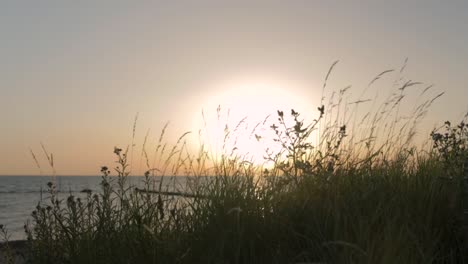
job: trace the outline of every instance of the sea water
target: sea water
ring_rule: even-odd
[[[18,240],[25,239],[24,225],[32,222],[31,214],[41,200],[46,200],[49,196],[47,192],[47,182],[54,182],[57,194],[61,198],[65,197],[70,194],[77,196],[86,196],[81,191],[86,189],[90,190],[94,193],[99,192],[102,176],[57,176],[53,177],[49,176],[0,176],[0,225],[4,225],[10,235],[10,240]],[[164,184],[164,188],[168,190],[180,189],[186,183],[186,177],[165,177]],[[138,176],[127,177],[129,185],[142,188],[144,185],[144,177]],[[154,182],[160,182],[161,177],[158,177]]]

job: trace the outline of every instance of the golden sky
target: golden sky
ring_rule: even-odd
[[[435,85],[437,91],[445,91],[445,95],[431,108],[423,127],[431,128],[447,119],[459,120],[468,109],[468,78],[466,72],[468,58],[467,1],[395,1],[378,3],[374,1],[176,1],[75,1],[41,1],[29,2],[12,1],[0,4],[0,171],[0,175],[34,175],[39,173],[29,152],[29,147],[37,154],[45,173],[49,172],[41,152],[40,141],[54,154],[57,173],[61,175],[97,175],[101,165],[113,165],[113,147],[131,144],[133,121],[138,111],[135,145],[141,146],[149,128],[148,145],[155,144],[165,123],[170,120],[168,140],[174,140],[186,130],[196,131],[201,122],[201,111],[214,117],[218,103],[225,105],[236,119],[249,114],[254,120],[277,109],[295,108],[304,112],[313,112],[320,103],[321,87],[329,66],[336,60],[341,60],[331,77],[330,85],[337,89],[350,85],[359,92],[376,74],[386,69],[399,68],[408,56],[409,62],[404,74],[406,78]]]

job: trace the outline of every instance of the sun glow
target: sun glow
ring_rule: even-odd
[[[287,86],[278,82],[250,82],[232,82],[218,86],[217,92],[208,96],[201,107],[202,115],[199,111],[194,119],[194,127],[199,128],[201,143],[205,145],[212,156],[220,157],[222,155],[239,158],[250,161],[257,166],[270,167],[271,163],[266,160],[267,153],[277,154],[281,149],[280,143],[274,141],[275,135],[270,126],[277,121],[277,110],[288,112],[292,109],[299,111],[306,111],[312,108],[309,100],[300,96],[298,88],[291,85]]]

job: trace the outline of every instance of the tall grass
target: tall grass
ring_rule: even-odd
[[[329,93],[328,103],[318,106],[315,120],[305,124],[300,112],[279,110],[276,114],[277,120],[267,125],[275,135],[273,142],[282,148],[278,153],[267,152],[264,157],[275,165],[268,167],[259,166],[226,148],[215,158],[204,144],[195,154],[189,151],[183,134],[172,147],[164,143],[165,125],[151,158],[146,150],[146,137],[142,153],[147,168],[143,188],[138,189],[128,184],[133,157],[133,138],[130,149],[114,148],[117,165],[114,169],[102,167],[101,191],[94,193],[87,191],[84,197],[67,196],[64,200],[57,197],[54,184],[49,182],[47,199],[40,202],[32,214],[33,224],[26,228],[34,263],[404,263],[467,263],[466,192],[464,186],[468,156],[468,126],[463,122],[456,126],[449,124],[431,134],[432,148],[423,150],[411,144],[415,136],[417,125],[439,94],[427,98],[411,110],[409,116],[402,119],[402,103],[408,88],[422,86],[420,92],[423,96],[432,87],[401,79],[404,66],[399,70],[384,71],[371,80],[360,96],[352,100],[348,97],[349,87]],[[394,90],[378,104],[379,94],[368,100],[368,90],[390,73],[395,73]],[[179,188],[172,175],[190,175],[187,184]],[[359,112],[361,104],[373,104],[368,113],[362,116]],[[326,94],[328,81],[336,62],[327,74],[323,88]],[[164,189],[168,181],[172,183],[171,189]],[[46,154],[52,167],[52,155]]]

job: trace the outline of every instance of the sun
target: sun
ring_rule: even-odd
[[[202,113],[198,112],[194,119],[193,127],[200,131],[200,140],[213,157],[223,155],[239,157],[249,161],[258,166],[269,167],[270,162],[265,158],[270,154],[277,154],[281,149],[280,143],[274,141],[276,136],[271,128],[272,123],[277,123],[277,110],[288,112],[292,109],[299,111],[306,111],[311,108],[307,98],[301,97],[299,88],[289,84],[279,82],[251,81],[234,81],[223,83],[217,86],[214,93],[208,95],[201,105]]]

